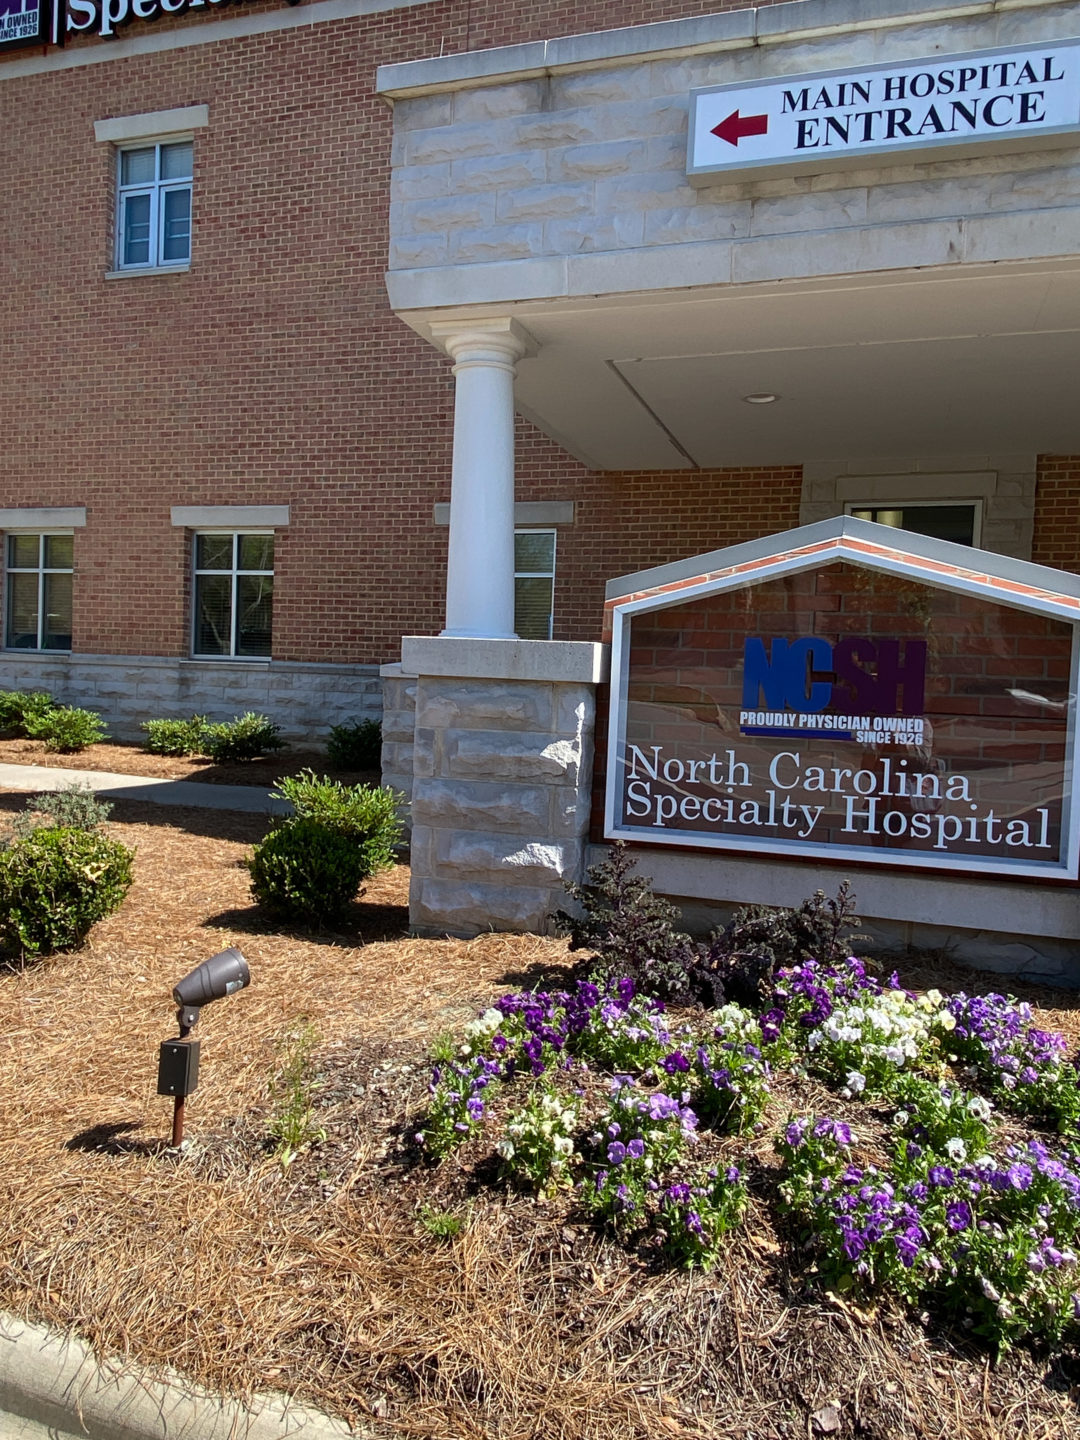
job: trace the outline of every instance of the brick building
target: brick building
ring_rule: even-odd
[[[38,684],[103,710],[122,734],[150,715],[268,709],[298,738],[389,703],[389,771],[403,783],[442,762],[417,759],[402,636],[505,642],[513,634],[585,647],[525,663],[473,646],[443,677],[556,686],[543,704],[558,737],[559,685],[595,687],[608,582],[844,514],[1068,572],[1080,571],[1080,421],[1073,381],[1080,352],[1080,152],[1073,72],[1080,16],[1077,0],[966,4],[953,0],[790,0],[739,7],[710,0],[567,0],[550,7],[395,0],[10,0],[0,15],[0,111],[4,119],[1,528],[5,535],[0,685]],[[518,875],[486,828],[486,860],[448,861],[438,816],[418,809],[419,888],[456,885],[473,895],[416,904],[419,923],[483,923],[486,869]],[[780,82],[804,155],[767,152],[758,89],[716,127],[703,163],[686,142],[711,94]],[[551,800],[556,854],[544,880],[522,878],[506,923],[535,922],[539,901],[586,857],[586,831]],[[885,103],[860,100],[877,77]]]

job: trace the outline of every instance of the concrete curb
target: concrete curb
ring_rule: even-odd
[[[152,1377],[134,1362],[112,1365],[97,1362],[84,1342],[8,1316],[0,1316],[0,1437],[4,1440],[201,1440],[344,1440],[362,1435],[340,1421],[276,1395],[259,1395],[250,1406],[205,1393],[171,1373],[166,1381]]]

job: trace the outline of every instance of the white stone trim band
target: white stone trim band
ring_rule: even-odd
[[[0,530],[20,529],[44,531],[56,529],[62,530],[86,527],[86,507],[36,507],[32,508],[0,508]]]
[[[551,502],[516,502],[514,506],[514,523],[516,527],[530,526],[571,525],[575,523],[575,501]],[[433,507],[433,523],[437,526],[448,526],[450,522],[450,503],[436,503]]]
[[[170,512],[172,526],[188,528],[218,527],[240,529],[257,526],[279,528],[288,526],[290,522],[290,505],[205,505],[201,506],[172,506]]]
[[[94,123],[95,141],[118,144],[133,140],[145,140],[180,134],[207,127],[209,123],[209,108],[204,104],[99,120]]]

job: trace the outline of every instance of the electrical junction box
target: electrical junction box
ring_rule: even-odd
[[[162,1043],[160,1047],[157,1091],[160,1095],[184,1097],[194,1092],[198,1083],[200,1040],[174,1039]]]

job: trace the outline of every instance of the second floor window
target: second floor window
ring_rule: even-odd
[[[169,143],[164,142],[121,150],[118,157],[119,171],[117,233],[117,265],[119,269],[142,268],[160,268],[188,263],[191,254],[192,142],[187,140]]]

